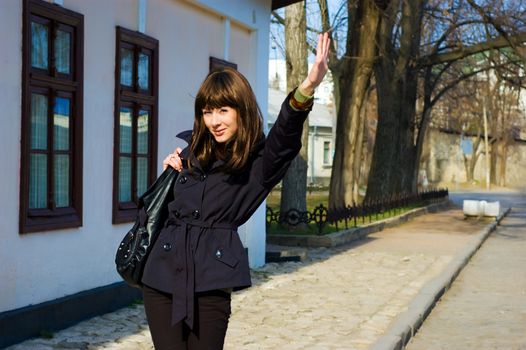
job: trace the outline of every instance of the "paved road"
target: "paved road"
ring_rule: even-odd
[[[460,349],[464,350],[475,349],[501,349],[526,350],[526,195],[514,193],[491,194],[485,193],[460,193],[451,195],[452,199],[459,202],[463,199],[501,200],[505,205],[512,205],[512,211],[501,223],[497,230],[490,236],[461,273],[450,289],[444,296],[425,321],[422,327],[408,345],[406,350]]]

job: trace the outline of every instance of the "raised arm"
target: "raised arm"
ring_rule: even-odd
[[[291,162],[298,153],[301,148],[301,138],[304,122],[308,115],[312,107],[314,91],[321,82],[328,70],[328,62],[327,64],[330,40],[327,33],[319,34],[315,61],[308,75],[303,81],[298,88],[289,94],[283,103],[276,122],[270,131],[265,144],[265,148],[263,156],[263,184],[269,188],[275,186],[284,176]]]

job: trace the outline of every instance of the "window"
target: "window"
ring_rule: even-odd
[[[214,57],[210,57],[209,60],[209,71],[211,72],[218,69],[221,69],[225,67],[229,67],[234,69],[237,70],[237,64],[224,60]]]
[[[82,153],[83,69],[83,15],[68,10],[61,7],[38,0],[24,0],[23,21],[23,49],[21,162],[20,215],[19,231],[23,233],[82,226]]]
[[[158,41],[143,34],[125,29],[117,26],[116,59],[115,124],[113,214],[113,223],[127,222],[135,219],[138,199],[156,179],[158,95]]]
[[[323,164],[325,165],[329,165],[331,164],[330,149],[330,141],[324,141],[323,146]]]

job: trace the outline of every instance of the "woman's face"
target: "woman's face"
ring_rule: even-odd
[[[228,107],[220,107],[222,108],[204,109],[202,112],[205,125],[218,143],[224,143],[233,139],[236,134],[238,128],[237,119],[237,112],[234,108]]]

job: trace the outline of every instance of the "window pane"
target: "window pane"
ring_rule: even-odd
[[[121,48],[121,68],[120,75],[121,73],[120,84],[127,86],[132,86],[133,63],[133,51],[125,48]]]
[[[43,69],[48,69],[48,40],[49,30],[47,26],[39,23],[31,22],[31,63],[32,67]]]
[[[47,154],[30,154],[30,163],[29,196],[29,209],[42,208],[47,208]]]
[[[325,164],[329,164],[330,162],[330,143],[328,142],[324,142],[323,162]]]
[[[127,202],[131,201],[131,157],[119,157],[119,202]]]
[[[137,195],[139,196],[143,194],[147,189],[148,183],[148,159],[144,157],[138,157],[137,160]]]
[[[137,153],[142,154],[148,154],[148,131],[149,111],[145,110],[140,110],[139,113],[137,129]]]
[[[55,99],[54,114],[54,150],[69,150],[69,140],[70,104],[70,100],[66,98],[61,98],[59,97]]]
[[[121,153],[132,153],[132,108],[122,107],[120,113],[120,146],[119,148]]]
[[[68,74],[70,73],[70,61],[71,39],[71,33],[59,30],[57,32],[57,36],[55,40],[55,62],[56,68],[59,73]]]
[[[57,154],[54,158],[54,198],[56,207],[66,207],[70,206],[69,200],[70,196],[69,166],[69,155]]]
[[[48,104],[48,100],[47,96],[33,93],[31,96],[31,139],[30,143],[31,145],[31,149],[47,149],[47,124]]]
[[[139,55],[138,70],[139,88],[143,90],[148,90],[149,86],[149,56],[143,53],[140,53]]]

